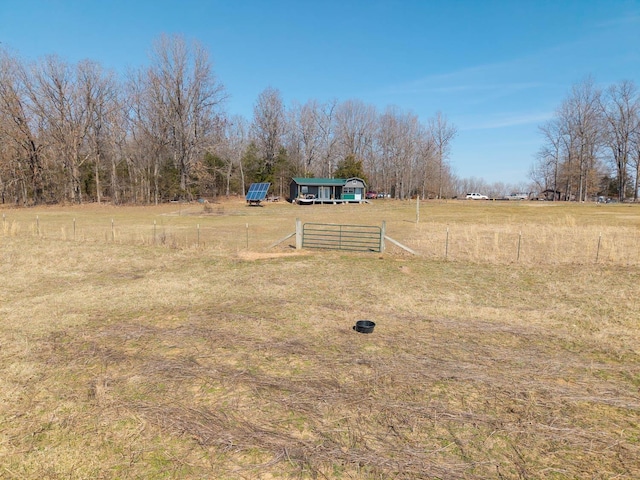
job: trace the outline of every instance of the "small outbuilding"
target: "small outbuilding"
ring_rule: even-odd
[[[551,189],[547,189],[540,193],[539,197],[537,198],[541,200],[552,201],[556,201],[563,200],[563,195],[561,191]]]
[[[354,177],[346,179],[326,178],[314,178],[294,177],[290,184],[290,201],[300,204],[317,204],[328,203],[332,204],[343,203],[361,203],[365,201],[365,194],[367,187],[363,179]]]

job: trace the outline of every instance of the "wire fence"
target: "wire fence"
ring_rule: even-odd
[[[434,258],[441,258],[452,261],[467,261],[506,264],[513,263],[550,265],[559,264],[593,264],[640,265],[640,235],[632,229],[608,227],[599,228],[593,227],[584,228],[535,226],[520,230],[482,226],[449,227],[443,228],[439,225],[420,238],[414,238],[415,247],[423,255]]]
[[[505,226],[421,224],[418,230],[393,232],[393,236],[425,258],[451,261],[508,264],[537,264],[544,265],[577,264],[640,265],[640,232],[633,228],[608,226],[602,227],[528,226],[517,229]],[[73,219],[65,222],[44,220],[37,216],[31,221],[13,220],[2,214],[2,237],[36,238],[40,240],[149,246],[174,249],[205,249],[222,253],[229,253],[241,250],[264,250],[272,247],[274,241],[284,233],[281,225],[254,224],[240,220],[222,225],[213,225],[183,219],[179,224],[163,223],[153,220],[146,224],[120,223],[114,219],[101,223],[77,221]],[[295,245],[295,238],[275,248],[290,249]],[[388,245],[387,254],[407,254]],[[291,232],[296,229],[292,223]]]
[[[41,240],[125,245],[153,246],[174,249],[198,248],[228,252],[251,248],[256,249],[264,248],[269,239],[262,238],[261,227],[251,227],[249,223],[238,223],[222,227],[215,225],[206,225],[199,223],[185,223],[184,219],[180,224],[162,223],[154,220],[146,224],[120,223],[114,219],[101,223],[77,221],[73,219],[67,222],[50,222],[37,216],[31,221],[9,220],[5,214],[2,219],[2,237],[37,238]]]

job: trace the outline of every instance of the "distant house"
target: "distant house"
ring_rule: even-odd
[[[290,201],[300,204],[317,204],[328,203],[332,204],[345,203],[360,203],[365,201],[366,183],[362,179],[355,177],[346,179],[326,178],[312,178],[294,177],[290,184]]]

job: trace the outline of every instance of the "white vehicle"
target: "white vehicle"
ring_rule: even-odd
[[[488,200],[488,197],[479,193],[469,193],[466,195],[466,199],[481,200]]]
[[[515,192],[510,194],[506,197],[505,198],[509,200],[527,200],[530,196],[526,193],[519,193]]]

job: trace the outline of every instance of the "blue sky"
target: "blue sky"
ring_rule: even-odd
[[[425,123],[439,110],[459,129],[452,147],[451,165],[458,176],[482,178],[488,182],[524,183],[542,141],[537,127],[549,119],[573,86],[590,74],[603,87],[627,78],[640,84],[640,0],[578,1],[475,1],[277,0],[179,1],[157,0],[0,0],[0,43],[28,61],[53,53],[72,63],[88,57],[120,73],[147,63],[150,46],[162,33],[181,34],[208,47],[215,70],[229,97],[225,110],[251,119],[253,103],[268,85],[280,90],[287,104],[315,99],[320,101],[358,99],[384,110],[390,104],[415,114]]]

